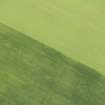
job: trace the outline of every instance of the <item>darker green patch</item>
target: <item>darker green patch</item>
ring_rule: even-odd
[[[105,77],[101,75],[94,70],[86,66],[71,59],[66,57],[57,51],[44,45],[41,43],[28,37],[25,35],[2,24],[0,26],[0,104],[3,105],[104,105],[105,103]]]

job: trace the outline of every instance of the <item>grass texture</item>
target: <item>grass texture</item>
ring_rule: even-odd
[[[12,27],[30,36],[31,37],[36,39],[43,43],[44,43],[49,46],[60,51],[61,52],[65,55],[72,57],[76,60],[85,64],[97,70],[104,75],[105,75],[105,27],[105,0],[0,0],[0,22],[7,24]]]
[[[0,24],[0,105],[105,105],[105,77],[98,73],[94,70],[82,64],[71,59],[66,57],[60,53],[37,41],[32,39],[25,35],[21,33],[2,24]]]

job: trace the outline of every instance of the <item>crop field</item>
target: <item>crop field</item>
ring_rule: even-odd
[[[93,69],[86,66],[67,57],[55,50],[27,36],[22,33],[17,31],[2,24],[0,24],[0,105],[104,105],[105,103],[105,77],[97,72]]]
[[[103,0],[0,0],[0,105],[105,105],[105,1]]]
[[[63,53],[63,54],[87,65],[95,69],[99,72],[103,74],[105,74],[105,45],[105,1],[103,0],[52,0],[0,0],[0,22],[4,23],[20,31],[25,33],[30,36],[51,47],[58,50]]]
[[[7,24],[12,27],[13,27],[18,30],[42,42],[53,48],[58,50],[64,54],[78,61],[88,65],[95,69],[99,72],[103,74],[105,74],[105,63],[104,65],[105,59],[105,49],[104,51],[105,45],[105,1],[103,0],[52,0],[0,0],[0,22]]]

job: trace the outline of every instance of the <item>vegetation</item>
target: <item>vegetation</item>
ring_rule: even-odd
[[[98,73],[94,70],[71,59],[66,57],[60,53],[37,41],[32,39],[25,35],[2,24],[0,24],[0,105],[104,105],[105,103],[105,77]]]

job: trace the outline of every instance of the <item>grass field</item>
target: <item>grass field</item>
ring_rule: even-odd
[[[77,60],[94,68],[103,74],[105,74],[105,63],[104,65],[105,59],[105,49],[104,51],[105,45],[105,1],[103,0],[51,0],[4,0],[0,0],[0,22],[2,22],[17,29],[42,42],[64,53],[64,54]]]
[[[53,50],[53,49],[48,47],[37,41],[32,39],[21,33],[6,26],[2,24],[0,24],[0,105],[104,105],[105,103],[105,77],[102,75],[96,72],[96,70],[90,68],[82,64],[71,59],[66,57],[57,51]]]

